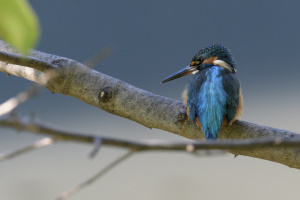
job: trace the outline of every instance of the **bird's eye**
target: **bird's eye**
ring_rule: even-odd
[[[197,61],[192,61],[190,64],[190,66],[195,66]]]
[[[191,66],[198,66],[202,64],[205,59],[202,57],[198,58],[198,59],[191,62],[190,65]]]

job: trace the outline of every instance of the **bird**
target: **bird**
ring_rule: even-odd
[[[236,64],[229,50],[221,44],[212,44],[204,48],[200,49],[200,51],[194,55],[189,65],[168,77],[164,79],[161,83],[163,83],[182,77],[189,74],[193,74],[183,93],[183,101],[187,109],[187,115],[201,129],[204,134],[206,139],[217,139],[222,127],[225,125],[231,126],[233,122],[241,117],[243,110],[243,99],[241,85],[236,75]]]

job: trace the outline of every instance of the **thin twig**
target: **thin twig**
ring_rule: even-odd
[[[0,154],[0,162],[3,161],[13,158],[17,156],[19,156],[30,151],[42,148],[48,146],[52,145],[54,142],[55,141],[51,138],[47,137],[48,138],[45,138],[36,142],[33,144],[18,150],[8,153],[6,153]]]
[[[103,49],[95,55],[87,60],[83,62],[83,64],[91,68],[95,68],[97,64],[98,64],[108,57],[111,54],[112,50],[111,48],[107,47]]]
[[[26,90],[20,93],[16,96],[12,98],[11,98],[5,102],[1,104],[0,105],[0,116],[1,116],[8,113],[12,111],[18,106],[26,101],[35,95],[38,91],[40,87],[38,84],[35,84],[31,86]]]
[[[130,157],[132,154],[133,156],[134,151],[130,151],[128,152],[117,159],[110,164],[106,167],[87,180],[77,186],[66,191],[61,194],[57,199],[58,200],[64,200],[68,198],[78,192],[96,181],[100,178],[106,173],[119,164],[123,161]]]
[[[72,141],[88,143],[94,143],[97,138],[101,138],[101,144],[106,145],[113,146],[130,149],[136,149],[140,151],[151,150],[170,150],[185,151],[192,152],[198,150],[208,150],[212,149],[225,150],[251,150],[259,148],[288,148],[300,148],[300,138],[284,138],[276,137],[248,139],[236,139],[204,140],[196,142],[177,142],[158,140],[135,141],[131,140],[120,139],[96,135],[87,134],[83,133],[76,133],[58,130],[48,126],[44,125],[40,122],[34,121],[36,122],[31,121],[26,118],[22,118],[12,117],[6,116],[8,117],[0,119],[0,126],[21,130],[33,132],[37,134],[45,134],[51,136],[58,141]]]
[[[0,51],[0,52],[1,61],[6,63],[18,65],[25,66],[32,68],[33,68],[42,72],[49,70],[57,68],[53,65],[49,63],[34,57],[27,56],[11,53],[3,51]]]

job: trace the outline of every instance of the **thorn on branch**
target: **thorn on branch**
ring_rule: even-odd
[[[106,87],[104,88],[99,92],[98,97],[99,101],[104,102],[105,102],[109,101],[112,97],[112,92],[110,87]]]
[[[94,158],[97,153],[98,153],[100,148],[101,148],[102,144],[102,139],[99,137],[95,137],[94,142],[94,148],[90,154],[90,158]]]

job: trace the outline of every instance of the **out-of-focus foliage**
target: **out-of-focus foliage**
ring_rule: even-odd
[[[0,0],[0,37],[11,44],[23,53],[25,54],[28,53],[29,49],[33,48],[36,44],[38,40],[40,33],[40,29],[38,19],[36,15],[27,0]]]

